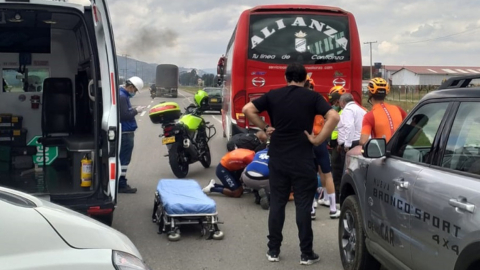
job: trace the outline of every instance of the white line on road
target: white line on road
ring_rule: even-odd
[[[141,117],[145,115],[146,111],[143,111],[140,116],[141,116]]]
[[[155,100],[151,100],[151,103],[155,102],[153,101]]]
[[[148,105],[147,108],[150,108],[151,105]]]
[[[217,118],[218,117],[212,116],[213,118],[221,124],[222,124],[222,120]]]

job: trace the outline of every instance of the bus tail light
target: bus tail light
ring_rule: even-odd
[[[237,125],[240,127],[245,128],[245,117],[242,111],[243,108],[246,103],[246,92],[245,90],[241,90],[234,96],[233,101],[233,113],[235,114],[237,121]]]

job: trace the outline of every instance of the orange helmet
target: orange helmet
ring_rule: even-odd
[[[335,86],[330,89],[329,95],[331,95],[335,93],[337,93],[341,95],[345,94],[346,92],[345,88],[342,86]]]
[[[307,74],[307,80],[308,80],[310,85],[315,86],[314,80],[309,76]]]
[[[388,83],[385,79],[381,78],[374,78],[369,81],[368,86],[369,93],[373,95],[388,95],[390,91],[390,87]]]

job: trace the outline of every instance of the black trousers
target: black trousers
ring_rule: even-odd
[[[312,254],[313,234],[311,216],[312,205],[317,187],[317,171],[312,159],[301,160],[270,157],[269,161],[270,185],[270,207],[268,225],[269,231],[268,240],[269,238],[268,246],[269,250],[279,252],[283,238],[282,232],[285,219],[285,207],[288,201],[290,192],[293,186],[295,208],[296,206],[296,220],[301,252],[307,254]]]

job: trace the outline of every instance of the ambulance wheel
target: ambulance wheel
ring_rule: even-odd
[[[224,237],[224,233],[221,231],[216,231],[213,235],[213,239],[216,240],[222,240]]]

